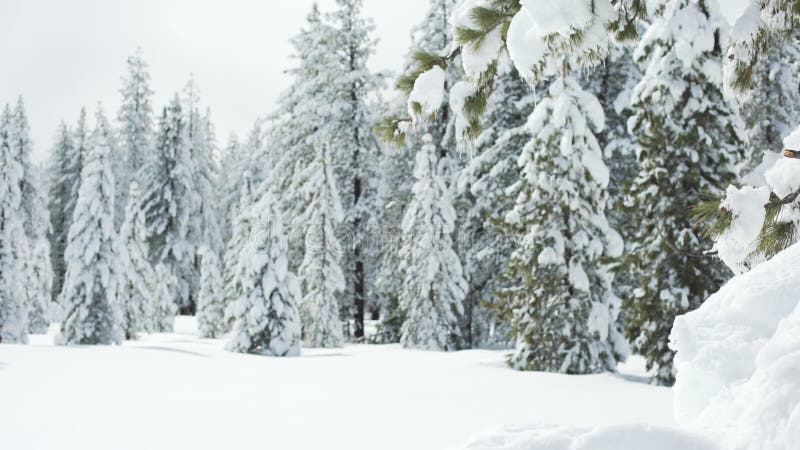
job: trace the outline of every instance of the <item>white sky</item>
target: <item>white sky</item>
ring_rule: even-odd
[[[97,101],[102,101],[108,115],[115,117],[119,102],[119,90],[127,56],[140,44],[149,63],[157,110],[178,90],[182,88],[192,72],[199,85],[204,104],[211,107],[219,141],[224,144],[231,130],[243,136],[256,118],[271,112],[279,95],[291,82],[283,72],[294,65],[288,40],[303,26],[313,0],[0,0],[0,52],[3,56],[0,66],[0,104],[15,101],[19,94],[24,95],[36,148],[34,157],[39,161],[49,152],[57,125],[62,119],[71,124],[76,122],[80,106],[86,106],[92,115]],[[365,0],[365,14],[375,20],[380,41],[371,65],[374,69],[399,71],[410,42],[410,28],[423,18],[429,0]],[[335,0],[318,0],[325,12],[333,8]]]
[[[119,90],[127,56],[138,46],[142,47],[150,67],[156,111],[186,82],[191,72],[201,87],[203,103],[211,107],[220,143],[224,143],[232,130],[243,136],[256,118],[271,112],[278,96],[290,82],[283,72],[294,64],[288,39],[299,31],[313,0],[0,0],[0,52],[3,56],[0,68],[0,103],[13,102],[20,93],[25,97],[36,147],[34,159],[41,160],[49,151],[57,125],[62,119],[71,124],[76,120],[80,106],[86,106],[91,112],[100,100],[110,116],[115,117],[119,102]],[[365,14],[375,20],[380,41],[370,66],[377,70],[399,70],[410,43],[409,31],[425,14],[428,0],[365,0]],[[719,0],[727,14],[733,19],[749,0]],[[331,10],[335,0],[318,0],[323,10]]]

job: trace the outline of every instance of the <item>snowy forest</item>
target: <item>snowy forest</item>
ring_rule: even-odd
[[[76,119],[62,121],[49,143],[33,142],[24,91],[0,110],[0,395],[24,416],[42,405],[25,406],[33,396],[63,408],[80,401],[84,421],[120,422],[104,431],[78,432],[59,412],[27,420],[0,413],[2,448],[106,448],[125,427],[125,416],[170,407],[136,423],[153,425],[119,448],[362,448],[348,440],[302,435],[340,414],[376,434],[363,448],[617,450],[792,450],[800,443],[800,213],[800,0],[753,0],[733,24],[721,12],[727,0],[430,0],[412,33],[402,73],[390,74],[369,68],[379,35],[361,0],[335,0],[335,8],[312,7],[292,38],[293,58],[284,64],[291,81],[274,110],[264,110],[245,135],[217,136],[213,111],[194,76],[165,104],[156,104],[146,50],[132,50],[119,85],[120,109],[75,105]],[[294,401],[307,423],[286,425],[288,437],[259,436]],[[161,423],[183,414],[177,426],[204,428],[194,440],[182,441]],[[104,404],[124,390],[132,403],[113,406],[117,419],[104,417]],[[224,421],[190,419],[192,408],[232,416]],[[50,148],[43,163],[31,160],[34,145]],[[34,435],[38,426],[52,426],[59,438]],[[207,357],[205,362],[175,363],[191,354]],[[391,437],[398,428],[419,436]],[[169,406],[148,398],[177,399]],[[168,349],[148,359],[145,350]]]

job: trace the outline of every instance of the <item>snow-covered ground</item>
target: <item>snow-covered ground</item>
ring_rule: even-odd
[[[224,352],[222,342],[197,338],[193,319],[179,317],[175,334],[153,335],[119,347],[60,347],[52,345],[52,336],[32,336],[29,346],[0,345],[0,447],[4,450],[39,449],[219,449],[320,450],[324,449],[371,450],[442,450],[465,443],[473,436],[500,425],[545,423],[578,428],[633,423],[673,426],[672,391],[637,382],[638,360],[621,369],[630,375],[569,376],[518,372],[505,368],[503,351],[473,351],[446,353],[408,351],[395,346],[351,346],[337,350],[306,349],[300,358],[277,359]]]

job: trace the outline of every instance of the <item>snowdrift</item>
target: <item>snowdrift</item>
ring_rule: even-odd
[[[700,430],[727,449],[770,450],[796,449],[800,438],[800,277],[796,271],[800,260],[800,243],[750,271],[733,279],[699,309],[677,319],[671,335],[671,347],[676,351],[677,383],[675,387],[675,414],[680,424]]]
[[[554,426],[540,425],[525,427],[508,427],[495,430],[477,438],[458,450],[644,450],[719,450],[712,443],[694,434],[670,428],[640,424],[597,428],[592,431]]]

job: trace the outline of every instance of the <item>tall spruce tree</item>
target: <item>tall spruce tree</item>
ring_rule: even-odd
[[[127,72],[123,77],[123,85],[120,91],[122,101],[117,118],[119,125],[119,140],[116,171],[115,176],[117,180],[118,211],[126,207],[129,183],[151,159],[153,132],[153,115],[152,98],[154,93],[150,87],[150,74],[141,48],[137,48],[134,54],[127,59]]]
[[[156,279],[155,272],[148,258],[146,217],[142,204],[143,200],[138,181],[132,180],[128,187],[124,221],[120,232],[122,245],[126,248],[124,254],[120,255],[124,260],[123,271],[119,294],[120,302],[123,312],[123,327],[126,339],[134,339],[137,332],[148,331],[153,328],[149,322],[152,316],[151,308],[153,304],[153,298],[156,292]]]
[[[240,196],[232,212],[233,216],[232,223],[232,235],[227,244],[223,262],[223,299],[225,311],[224,330],[226,332],[231,330],[235,316],[234,309],[237,300],[244,295],[242,282],[244,266],[240,262],[253,237],[264,230],[253,230],[256,212],[252,210],[252,185],[250,172],[245,171]]]
[[[612,277],[603,261],[604,257],[619,257],[622,250],[621,238],[609,225],[605,215],[609,172],[603,161],[601,148],[591,129],[602,130],[604,125],[603,110],[596,97],[580,88],[575,78],[556,78],[549,90],[549,97],[540,102],[528,120],[527,127],[534,137],[523,149],[518,162],[521,168],[520,182],[516,186],[516,203],[505,220],[521,232],[519,244],[509,263],[508,284],[503,293],[505,298],[504,311],[517,338],[517,349],[510,359],[511,365],[518,369],[580,374],[612,371],[625,352],[616,322],[619,311],[619,300],[611,290]]]
[[[24,166],[12,143],[13,114],[7,104],[0,117],[0,343],[27,343],[27,316],[24,291],[25,274],[21,263],[27,252],[27,241],[23,224],[22,187],[24,176]]]
[[[240,262],[242,266],[242,296],[237,299],[234,308],[234,324],[230,342],[227,347],[230,351],[275,356],[299,356],[301,346],[301,323],[298,307],[301,296],[299,283],[294,273],[290,271],[287,259],[283,249],[283,223],[275,201],[266,189],[259,194],[260,201],[251,207],[253,211],[258,211],[257,222],[262,232],[258,243],[247,247]]]
[[[343,343],[343,325],[339,317],[339,298],[345,286],[345,276],[340,265],[341,248],[335,234],[336,228],[344,218],[331,156],[327,145],[320,145],[312,162],[300,176],[304,179],[304,192],[311,198],[302,219],[307,226],[305,245],[305,256],[299,270],[300,279],[304,289],[304,294],[300,307],[304,341],[312,347],[340,347]]]
[[[179,97],[176,95],[161,116],[155,142],[153,159],[143,171],[144,193],[143,207],[146,215],[148,232],[149,256],[154,265],[161,263],[176,277],[175,291],[171,295],[176,305],[188,312],[192,309],[192,299],[199,281],[199,272],[195,264],[196,250],[195,240],[201,235],[196,217],[199,202],[196,181],[192,167],[193,163],[188,141],[183,112]]]
[[[507,192],[519,181],[519,172],[516,165],[520,150],[531,138],[531,134],[524,126],[540,95],[533,91],[513,67],[504,67],[495,81],[494,89],[488,100],[483,129],[472,145],[474,156],[464,165],[458,180],[458,201],[464,213],[458,222],[458,244],[462,251],[466,277],[470,286],[465,305],[464,321],[462,327],[466,346],[472,347],[505,345],[508,341],[508,326],[494,317],[498,300],[495,294],[502,288],[502,275],[514,248],[512,237],[503,224],[505,215],[514,205],[514,197]]]
[[[207,246],[203,246],[198,251],[198,255],[201,259],[201,275],[200,290],[198,298],[197,318],[198,326],[201,336],[209,338],[219,338],[225,333],[225,309],[222,278],[219,259],[216,253]]]
[[[343,108],[335,118],[335,143],[331,148],[335,150],[331,157],[337,168],[336,175],[344,209],[343,227],[346,231],[345,254],[343,264],[348,296],[352,301],[353,319],[354,323],[353,338],[364,339],[364,321],[369,287],[374,271],[375,259],[365,244],[365,235],[374,203],[375,191],[373,184],[378,147],[372,128],[374,121],[368,98],[381,85],[378,76],[372,73],[367,65],[369,57],[374,53],[375,41],[372,36],[375,27],[372,21],[363,17],[363,0],[336,0],[337,9],[328,17],[336,32],[339,60],[333,69],[336,95]]]
[[[423,139],[424,143],[417,154],[414,175],[416,181],[412,190],[413,196],[404,217],[400,267],[399,274],[402,278],[400,306],[405,313],[405,320],[402,326],[401,343],[406,347],[434,350],[456,350],[463,344],[459,324],[468,285],[464,277],[461,263],[453,248],[452,234],[456,218],[451,196],[442,176],[442,165],[431,135],[426,135]]]
[[[86,150],[73,222],[70,228],[68,245],[65,253],[66,273],[60,302],[64,307],[66,316],[62,325],[59,340],[62,344],[97,345],[119,344],[124,337],[122,310],[117,297],[118,284],[122,276],[119,257],[123,251],[114,227],[115,186],[111,164],[112,134],[101,108],[97,110],[95,128],[86,144]]]
[[[453,159],[458,156],[454,130],[455,118],[446,107],[439,114],[436,120],[417,124],[414,131],[401,140],[403,150],[387,149],[383,154],[381,171],[385,177],[376,196],[376,204],[382,209],[378,221],[382,233],[390,233],[380,252],[380,265],[376,274],[377,298],[381,312],[381,340],[391,342],[400,339],[400,328],[405,319],[400,303],[401,282],[396,273],[398,265],[402,263],[402,226],[397,226],[402,222],[405,211],[413,197],[407,175],[414,172],[416,151],[426,144],[421,140],[425,135],[430,134],[437,149],[437,156],[446,170],[441,174],[449,192],[457,174],[456,165]],[[406,59],[404,73],[413,73],[419,69],[419,55],[441,55],[447,53],[454,41],[451,35],[451,15],[456,5],[457,0],[431,0],[423,20],[411,31],[412,46]],[[446,69],[445,90],[461,80],[461,72],[456,64],[452,64]],[[391,104],[389,122],[406,113],[407,101]],[[414,77],[404,76],[397,80],[396,87],[403,92],[409,92],[413,87]],[[377,130],[382,133],[382,124]]]
[[[630,222],[637,225],[631,236],[626,264],[640,283],[625,304],[627,337],[633,344],[633,349],[647,358],[648,366],[657,370],[656,382],[669,385],[674,382],[673,353],[668,346],[668,339],[674,318],[698,307],[726,278],[725,267],[705,252],[713,245],[693,229],[688,211],[691,205],[698,202],[703,194],[718,193],[736,179],[735,165],[739,159],[742,145],[737,130],[736,117],[722,95],[721,66],[725,23],[715,0],[670,0],[662,5],[635,53],[636,58],[644,67],[644,76],[633,93],[631,128],[636,140],[639,171],[627,195]],[[684,27],[687,19],[695,25],[690,30]]]
[[[75,203],[77,199],[81,178],[81,173],[88,148],[90,132],[86,119],[85,109],[81,109],[79,119],[76,126],[71,133],[63,123],[58,133],[51,172],[53,180],[50,191],[49,206],[51,214],[52,229],[51,246],[52,263],[54,272],[53,293],[54,298],[58,297],[62,290],[66,271],[65,254],[68,241],[69,230],[73,222]]]
[[[762,162],[765,151],[772,153],[783,150],[783,140],[800,122],[800,86],[798,82],[798,70],[795,63],[800,55],[800,33],[795,32],[787,36],[783,42],[774,44],[754,66],[756,85],[748,97],[740,102],[740,112],[746,128],[746,151],[742,164],[743,171],[747,172],[757,167]]]
[[[9,133],[13,151],[23,166],[24,174],[21,184],[24,229],[28,245],[25,258],[21,261],[27,285],[25,292],[27,297],[26,304],[28,315],[28,332],[39,334],[46,332],[49,324],[52,278],[52,268],[49,242],[47,237],[50,229],[49,211],[39,175],[31,161],[32,144],[27,116],[22,98],[20,97],[14,110]]]

